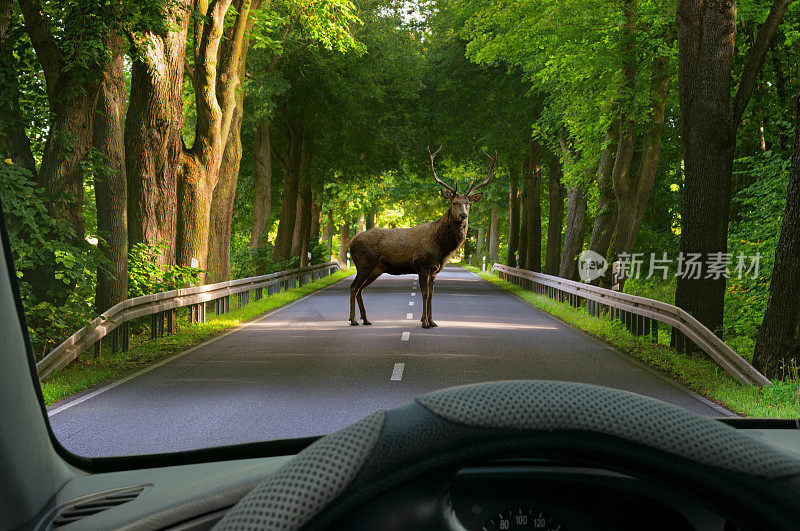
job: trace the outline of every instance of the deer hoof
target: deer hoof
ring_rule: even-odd
[[[422,324],[422,328],[427,329],[431,327],[431,325],[427,323],[423,322]]]
[[[432,327],[438,327],[438,324],[434,323],[436,322],[430,321],[429,326]]]
[[[371,322],[365,319],[363,319],[363,324],[368,326],[372,324]]]
[[[353,320],[351,320],[350,323],[351,326],[357,326],[360,324],[357,321]]]

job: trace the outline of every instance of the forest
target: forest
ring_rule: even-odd
[[[800,336],[800,88],[800,6],[790,0],[707,2],[682,0],[197,0],[0,0],[0,195],[36,359],[122,299],[153,292],[256,275],[332,260],[347,263],[347,243],[357,232],[376,227],[405,227],[439,218],[447,207],[430,172],[427,148],[443,147],[436,160],[438,176],[465,189],[487,170],[483,151],[499,153],[494,178],[470,212],[468,238],[458,258],[474,265],[497,262],[578,280],[578,257],[585,249],[641,269],[623,283],[624,291],[673,303],[688,311],[772,379],[796,378]],[[691,261],[707,268],[686,274]],[[595,281],[609,287],[609,275]]]

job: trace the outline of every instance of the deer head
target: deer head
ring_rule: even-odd
[[[441,145],[432,155],[428,146],[428,152],[430,160],[430,167],[434,178],[441,186],[441,196],[450,202],[449,213],[450,217],[459,224],[465,223],[468,218],[471,203],[479,201],[484,196],[482,192],[476,193],[479,189],[485,186],[490,182],[493,175],[493,170],[497,157],[496,151],[493,157],[484,152],[485,156],[490,159],[489,169],[486,177],[479,185],[476,181],[472,183],[466,194],[458,194],[458,184],[456,183],[455,188],[449,186],[438,177],[435,171],[434,164],[435,156],[441,151],[442,147]]]

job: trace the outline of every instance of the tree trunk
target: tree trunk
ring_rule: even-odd
[[[362,232],[366,230],[366,217],[364,213],[362,212],[359,217],[357,222],[358,228],[358,232]]]
[[[289,144],[285,158],[278,155],[278,159],[283,167],[283,174],[284,180],[281,201],[281,207],[278,227],[273,254],[273,258],[277,260],[288,260],[291,254],[292,239],[296,220],[298,185],[298,176],[303,139],[303,132],[289,126]]]
[[[267,243],[266,238],[269,228],[269,223],[271,215],[271,195],[272,159],[270,139],[270,125],[268,119],[263,119],[258,124],[255,137],[255,164],[254,205],[250,241],[250,248],[254,249]]]
[[[495,204],[492,208],[490,215],[489,238],[489,259],[493,265],[497,260],[499,251],[499,224],[498,219],[499,207]]]
[[[770,293],[763,321],[757,334],[753,365],[768,378],[783,378],[790,375],[790,367],[800,365],[800,269],[797,265],[800,261],[800,104],[795,111],[795,139],[786,201],[770,284]]]
[[[55,36],[50,21],[36,0],[22,0],[18,3],[24,19],[24,27],[44,72],[45,85],[49,109],[49,118],[44,148],[39,169],[32,176],[48,196],[47,210],[50,215],[71,229],[70,243],[79,246],[85,245],[84,198],[84,174],[82,166],[92,145],[92,129],[95,108],[102,76],[93,74],[88,70],[94,67],[100,71],[107,69],[102,58],[92,58],[92,52],[81,58],[94,64],[85,65],[74,62],[70,46],[75,44],[75,40],[67,37],[65,42]],[[72,288],[56,277],[56,272],[60,267],[57,256],[43,248],[41,261],[34,270],[22,273],[38,299],[59,305],[66,301]],[[22,164],[29,166],[24,144],[18,143],[20,139],[12,135],[11,139]],[[76,15],[98,16],[97,8],[91,4],[85,4]],[[3,85],[3,99],[9,97]],[[5,21],[11,22],[6,9]],[[17,128],[18,135],[25,130]]]
[[[778,48],[774,40],[773,41],[770,51],[775,78],[776,91],[778,98],[778,109],[784,110],[788,108],[788,102],[786,84],[786,77],[782,65],[781,59]],[[778,137],[778,147],[779,151],[783,151],[787,146],[788,137],[785,128],[781,128]]]
[[[614,119],[606,134],[605,141],[605,147],[601,154],[598,164],[597,182],[598,186],[598,200],[597,211],[588,249],[605,257],[608,252],[616,221],[617,213],[617,203],[614,195],[612,175],[613,163],[616,156],[618,137],[618,121]]]
[[[306,251],[303,251],[304,246],[307,250],[311,224],[312,198],[310,179],[308,172],[310,161],[310,153],[308,142],[304,142],[301,154],[301,158],[298,181],[298,191],[295,224],[293,234],[291,252],[291,257],[299,257],[299,263],[303,266],[307,265],[308,261]]]
[[[509,228],[508,249],[506,259],[506,265],[513,267],[517,267],[517,256],[519,241],[520,223],[519,216],[520,204],[518,178],[514,170],[509,170],[509,213],[510,217],[509,224]]]
[[[560,262],[561,248],[561,237],[563,220],[564,198],[564,188],[562,184],[562,166],[559,157],[552,153],[550,157],[548,188],[549,199],[548,230],[544,273],[550,275],[558,275]]]
[[[567,217],[562,255],[559,270],[559,276],[572,280],[578,280],[578,269],[577,264],[578,256],[582,250],[585,234],[587,199],[585,191],[579,187],[573,187],[567,191]]]
[[[219,172],[219,178],[213,192],[210,215],[210,230],[208,244],[208,282],[213,283],[229,280],[230,256],[230,245],[234,202],[242,152],[241,138],[242,108],[238,106],[235,110],[227,142],[224,150]]]
[[[529,162],[528,170],[525,176],[525,182],[527,187],[526,208],[527,214],[523,230],[527,236],[527,242],[525,262],[525,268],[535,272],[541,272],[541,206],[540,201],[541,179],[541,148],[537,141],[531,140],[529,144],[529,152],[528,156]]]
[[[319,243],[321,229],[322,207],[316,200],[312,198],[311,224],[310,235],[310,244],[312,245]]]
[[[482,260],[482,257],[485,256],[485,230],[483,227],[479,227],[477,236],[476,241],[477,241],[476,246],[476,255],[478,255],[479,261]]]
[[[189,15],[187,10],[177,7],[169,23],[175,30],[166,31],[162,34],[146,33],[137,38],[131,68],[131,89],[124,130],[126,175],[128,191],[128,239],[131,246],[137,243],[153,244],[164,241],[168,247],[160,262],[174,265],[177,216],[177,174],[181,164],[182,152],[184,62]]]
[[[528,223],[528,215],[529,207],[528,203],[529,187],[528,181],[529,165],[529,156],[527,153],[523,159],[522,170],[522,189],[520,195],[520,208],[521,214],[518,251],[519,259],[519,268],[527,269],[527,257],[528,235],[527,231]]]
[[[775,0],[748,54],[733,103],[731,99],[732,66],[736,27],[736,3],[706,3],[695,0],[679,0],[677,10],[678,42],[678,77],[684,163],[684,190],[680,250],[686,256],[692,253],[700,253],[705,261],[712,253],[726,253],[731,180],[737,129],[755,86],[763,62],[774,36],[791,0]],[[676,305],[684,309],[717,334],[722,334],[725,279],[702,274],[698,279],[679,276],[675,296]]]
[[[335,229],[334,219],[333,214],[333,210],[328,210],[328,220],[326,228],[326,234],[327,246],[330,252],[332,252],[332,248],[333,236]]]
[[[298,244],[297,253],[291,256],[298,256],[300,266],[304,267],[308,265],[308,258],[307,254],[309,246],[312,212],[312,197],[310,184],[306,184],[300,188],[298,196],[299,202],[298,213],[298,217],[295,228],[298,239]]]
[[[10,0],[3,0],[0,4],[0,86],[4,87],[4,97],[0,99],[0,114],[3,118],[3,124],[0,130],[0,155],[3,160],[10,158],[13,163],[29,171],[36,182],[37,172],[36,163],[31,150],[30,141],[26,133],[24,120],[22,118],[20,108],[19,66],[16,62],[14,51],[17,41],[14,37],[18,19],[14,16],[13,9],[14,2]]]
[[[93,123],[93,148],[105,156],[107,164],[107,172],[95,176],[94,186],[97,212],[97,225],[99,240],[99,249],[110,263],[109,269],[98,268],[95,301],[95,309],[99,314],[127,298],[128,284],[127,256],[128,252],[127,217],[127,187],[125,171],[124,132],[124,119],[126,90],[124,74],[122,36],[114,36],[111,40],[112,58],[103,76]]]
[[[370,206],[367,210],[365,214],[365,230],[368,230],[376,226],[377,220],[377,210],[375,206]]]
[[[350,223],[347,211],[343,209],[343,216],[344,220],[340,227],[340,247],[338,259],[339,264],[343,267],[345,267],[347,260],[348,247],[349,243]]]
[[[237,67],[237,77],[239,81],[239,89],[235,91],[233,113],[219,171],[219,176],[212,197],[209,240],[208,245],[208,260],[209,282],[218,282],[228,280],[230,275],[230,244],[234,203],[242,155],[241,128],[243,119],[244,105],[243,101],[246,57],[249,47],[249,30],[252,26],[252,20],[248,20],[247,25],[248,31],[242,41]],[[235,26],[229,26],[224,33],[227,41],[232,39]],[[256,8],[260,0],[252,3],[251,8]]]
[[[213,192],[220,178],[220,169],[232,125],[236,104],[236,88],[239,83],[238,71],[250,7],[250,1],[239,0],[234,8],[235,14],[235,23],[223,32],[224,22],[232,1],[222,0],[208,5],[203,19],[195,18],[194,89],[197,114],[195,141],[190,151],[183,152],[183,163],[178,176],[178,207],[176,245],[176,264],[188,266],[196,263],[200,269],[209,269],[208,256]]]
[[[651,121],[644,136],[638,175],[636,179],[629,175],[613,175],[613,189],[619,207],[611,247],[610,262],[615,261],[620,253],[632,253],[643,214],[652,192],[660,153],[664,116],[664,111],[669,79],[667,71],[667,58],[660,57],[654,60],[651,83]]]

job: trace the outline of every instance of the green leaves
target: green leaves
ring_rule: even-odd
[[[169,247],[166,243],[161,242],[151,245],[140,243],[134,244],[128,252],[128,294],[129,298],[160,292],[183,288],[199,284],[199,277],[204,271],[200,269],[191,267],[171,265],[162,265],[161,258]]]

